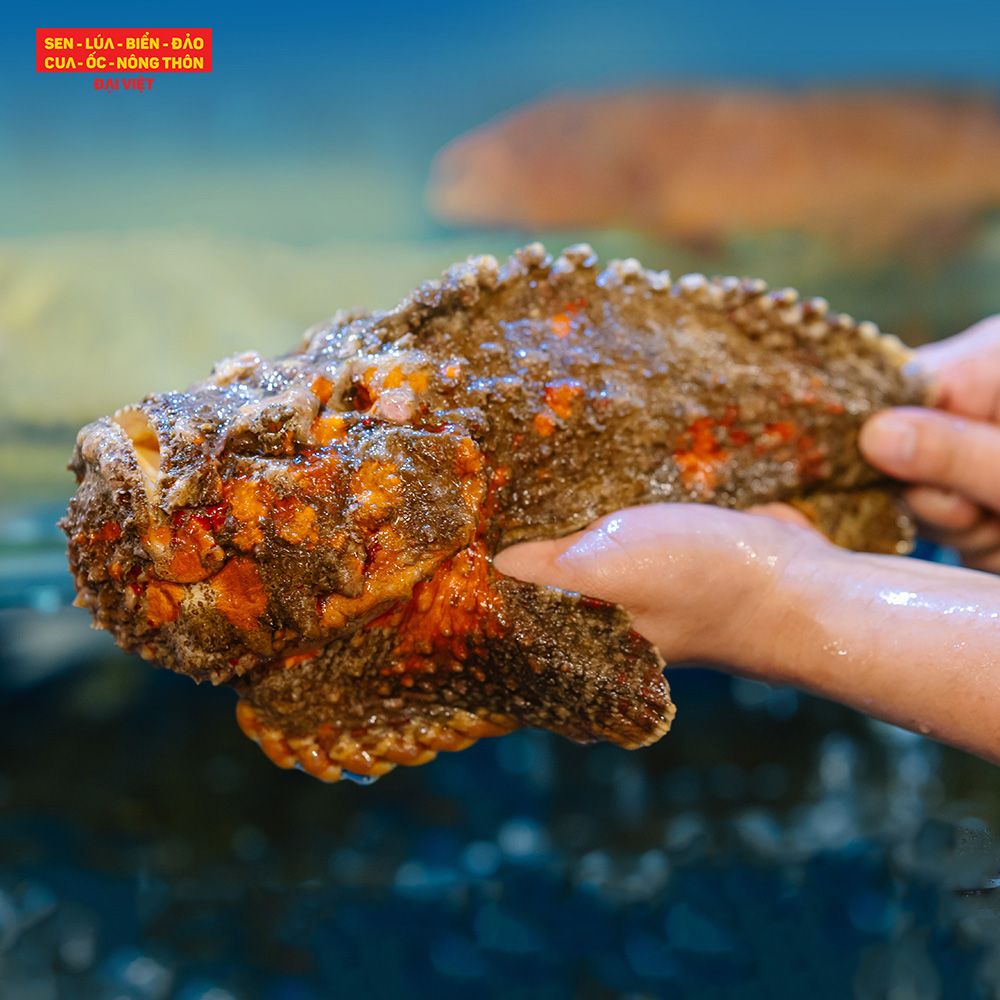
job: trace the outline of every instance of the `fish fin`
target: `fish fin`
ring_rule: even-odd
[[[906,554],[912,551],[915,534],[913,523],[894,494],[883,487],[826,493],[817,493],[807,497],[788,500],[790,504],[806,516],[814,526],[836,544],[853,550],[892,554]]]
[[[236,706],[237,721],[243,733],[256,742],[271,761],[283,769],[297,767],[326,782],[337,782],[347,773],[373,778],[381,777],[399,765],[416,766],[433,760],[439,751],[461,751],[480,738],[501,735],[517,727],[514,723],[494,722],[458,709],[446,717],[425,719],[418,716],[390,720],[358,727],[340,727],[332,723],[322,723],[305,735],[291,735],[279,726],[274,725],[248,701],[241,699]]]
[[[675,713],[658,651],[632,628],[631,619],[621,607],[578,595],[502,577],[496,585],[512,627],[493,649],[488,669],[516,684],[517,706],[507,708],[525,725],[546,728],[578,742],[609,741],[630,749],[650,745],[668,732]]]
[[[237,714],[241,727],[279,767],[299,767],[325,780],[337,781],[344,771],[377,777],[398,765],[424,764],[441,751],[460,750],[482,737],[500,735],[522,726],[543,727],[580,742],[606,740],[631,749],[653,743],[669,729],[674,713],[660,655],[632,629],[626,612],[615,606],[496,575],[483,554],[471,547],[447,561],[431,579],[417,585],[410,600],[312,655],[292,656],[241,678],[235,685],[242,698]]]

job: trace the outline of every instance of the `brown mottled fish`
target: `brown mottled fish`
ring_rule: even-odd
[[[666,732],[674,715],[660,657],[620,608],[500,576],[491,565],[495,551],[517,541],[563,535],[625,505],[693,500],[740,508],[775,500],[794,503],[840,544],[876,551],[902,551],[910,537],[890,484],[860,458],[855,439],[863,420],[882,407],[921,400],[922,386],[904,367],[909,353],[896,339],[787,290],[769,292],[761,281],[686,275],[676,282],[629,259],[600,267],[588,246],[571,247],[553,260],[537,243],[518,251],[502,267],[489,255],[456,265],[387,312],[341,314],[308,332],[299,350],[273,362],[250,353],[223,362],[187,391],[157,394],[82,428],[71,464],[79,485],[63,523],[80,604],[127,649],[194,678],[237,688],[239,723],[276,763],[335,781],[345,772],[374,776],[521,726],[545,727],[577,741],[608,740],[629,748],[651,744]]]
[[[993,95],[864,89],[797,92],[657,89],[614,93],[558,95],[518,109],[453,141],[437,157],[431,176],[430,203],[438,217],[456,223],[543,229],[613,226],[700,246],[712,245],[734,235],[779,231],[807,232],[851,251],[919,253],[928,243],[963,236],[979,212],[1000,205],[1000,115]]]

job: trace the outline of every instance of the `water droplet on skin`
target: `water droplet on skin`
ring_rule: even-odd
[[[883,590],[879,592],[879,599],[884,603],[895,606],[912,606],[921,604],[916,593],[907,591],[889,590]]]

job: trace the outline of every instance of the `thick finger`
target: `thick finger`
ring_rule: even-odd
[[[951,544],[959,550],[964,559],[985,557],[995,553],[1000,549],[1000,519],[993,517],[967,532],[956,535]]]
[[[919,365],[931,378],[933,404],[951,412],[976,419],[994,422],[1000,421],[1000,315],[981,321],[963,333],[943,341],[927,345],[917,350]]]
[[[544,586],[563,586],[557,582],[561,575],[557,567],[557,561],[563,552],[581,538],[586,532],[577,532],[559,539],[525,542],[514,545],[498,553],[493,560],[494,567],[501,574]]]
[[[964,565],[971,569],[975,569],[984,572],[996,574],[1000,574],[1000,551],[993,551],[993,552],[978,556],[963,556],[963,561]]]
[[[627,509],[601,519],[582,531],[558,540],[521,543],[505,550],[494,557],[494,566],[500,573],[545,586],[551,586],[634,607],[645,604],[646,593],[664,573],[671,571],[681,552],[691,550],[694,537],[684,526],[694,528],[700,512],[688,505],[655,505]]]
[[[927,486],[916,486],[904,492],[904,499],[914,517],[923,524],[931,527],[938,532],[959,532],[966,531],[974,527],[983,519],[984,515],[981,507],[955,492]]]
[[[990,517],[966,532],[950,532],[937,530],[933,525],[920,525],[920,534],[932,541],[957,549],[964,558],[976,558],[988,555],[1000,549],[1000,519]]]
[[[981,320],[963,332],[945,339],[923,345],[916,350],[921,366],[932,372],[938,372],[959,361],[979,358],[994,353],[1000,357],[1000,315],[994,315]]]
[[[672,594],[673,581],[687,581],[686,589],[691,590],[691,581],[702,581],[727,563],[736,574],[753,575],[759,567],[774,566],[779,554],[801,550],[802,545],[821,538],[815,531],[802,532],[798,516],[770,517],[750,517],[745,513],[702,504],[658,504],[624,509],[599,520],[585,530],[557,541],[521,543],[505,550],[493,559],[498,572],[534,583],[577,592],[622,605],[634,611],[657,605]],[[795,525],[773,523],[776,519],[795,521]]]
[[[908,481],[952,490],[993,511],[1000,510],[1000,428],[983,423],[919,408],[901,408],[877,414],[865,423],[858,443],[866,459],[892,476]]]

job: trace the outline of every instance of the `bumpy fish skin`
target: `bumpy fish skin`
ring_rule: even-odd
[[[543,726],[580,741],[607,739],[632,748],[653,742],[667,731],[674,713],[658,653],[634,631],[621,608],[502,577],[492,569],[491,555],[510,542],[563,535],[623,506],[662,501],[708,502],[738,508],[775,500],[795,503],[840,544],[877,551],[902,551],[909,533],[889,483],[862,461],[855,442],[862,422],[879,408],[923,401],[923,385],[907,368],[908,352],[898,341],[787,290],[769,292],[760,281],[687,275],[675,283],[629,259],[600,268],[589,246],[570,247],[554,260],[537,243],[516,252],[501,268],[492,257],[473,258],[422,286],[389,312],[343,314],[308,332],[300,351],[271,362],[250,353],[227,361],[186,392],[151,396],[81,430],[71,465],[80,485],[63,522],[80,603],[123,647],[200,680],[231,683],[240,693],[239,722],[274,761],[336,781],[345,770],[372,776],[522,725]]]

